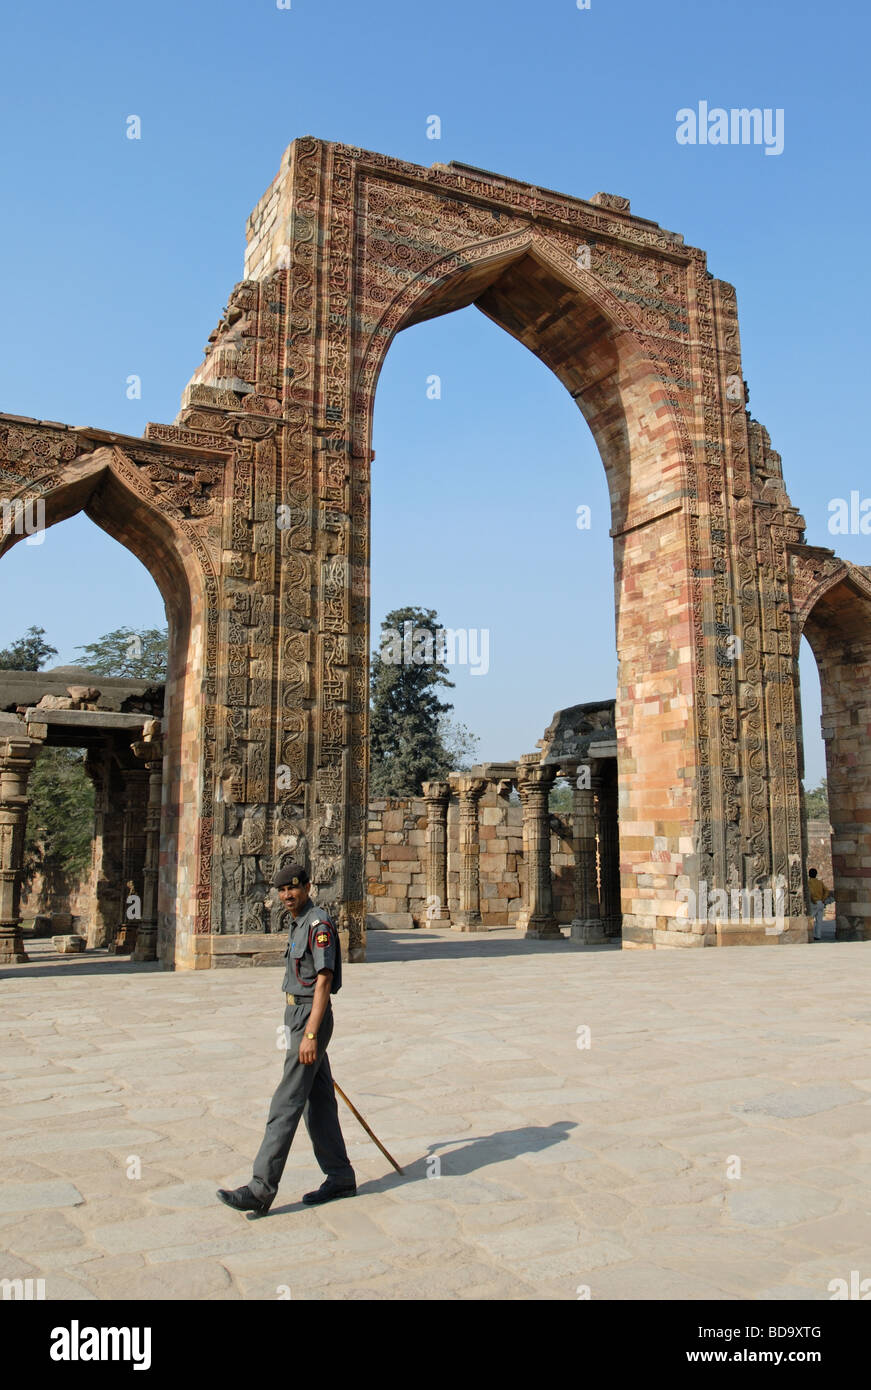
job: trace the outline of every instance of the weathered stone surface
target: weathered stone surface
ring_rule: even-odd
[[[86,948],[86,941],[83,936],[76,934],[52,936],[52,943],[56,951],[62,954],[79,954],[84,952]]]
[[[815,1086],[808,1086],[772,1093],[741,1104],[738,1109],[750,1113],[756,1112],[784,1118],[806,1116],[830,1110],[840,1105],[851,1104],[862,1099],[861,1093],[852,1087],[834,1084],[824,1084]]]
[[[212,971],[174,981],[146,969],[99,980],[71,975],[63,990],[37,967],[3,981],[11,1036],[1,1063],[17,1058],[0,1099],[22,1101],[1,1117],[0,1243],[8,1249],[2,1274],[46,1278],[46,1297],[270,1298],[285,1284],[294,1299],[453,1297],[576,1298],[578,1285],[589,1284],[593,1299],[782,1297],[827,1298],[833,1270],[859,1268],[870,1234],[862,1196],[869,1177],[867,1130],[830,1133],[839,1118],[867,1113],[871,1081],[856,1063],[856,1020],[867,1011],[866,946],[847,942],[835,952],[729,952],[714,970],[699,956],[681,961],[682,989],[665,999],[657,956],[520,940],[510,928],[478,939],[441,927],[414,934],[377,933],[366,973],[349,972],[330,1056],[340,1082],[406,1170],[400,1178],[344,1112],[341,1120],[358,1178],[358,1198],[329,1208],[303,1208],[299,1198],[320,1180],[303,1131],[292,1149],[279,1197],[266,1221],[247,1223],[215,1202],[214,1188],[246,1182],[281,1061],[273,1045],[283,1009],[270,973]],[[124,1106],[124,1120],[55,1109],[55,1097],[86,1104],[107,1096]],[[802,1099],[801,1114],[768,1113],[783,1094]],[[49,1066],[53,1080],[37,1092],[27,1059]],[[548,998],[547,1047],[541,1047],[540,998]],[[819,1078],[821,1050],[798,1041],[825,1037],[825,1081]],[[214,1067],[227,1045],[239,1049],[233,1065]],[[579,1020],[590,1027],[590,1047],[576,1047]],[[131,1154],[142,1159],[142,1178],[127,1177]],[[727,1164],[737,1154],[743,1175],[730,1179]],[[58,1070],[70,1053],[79,1075]],[[50,1013],[51,1032],[30,1026]]]
[[[370,913],[367,917],[367,930],[414,930],[416,924],[410,912],[398,912],[396,913],[380,913],[376,914]]]
[[[618,782],[601,796],[621,812],[603,817],[601,911],[606,938],[622,914],[624,946],[634,951],[746,944],[801,944],[807,936],[797,663],[801,635],[808,635],[821,671],[832,802],[832,859],[840,936],[871,937],[867,876],[871,852],[871,746],[864,711],[871,658],[871,574],[804,540],[805,523],[785,489],[780,458],[746,406],[735,288],[708,272],[705,255],[610,193],[578,199],[460,164],[421,165],[307,136],[294,141],[249,221],[244,280],[234,287],[173,425],[149,424],[144,439],[7,415],[0,417],[0,464],[23,496],[44,502],[47,525],[67,514],[70,498],[152,569],[172,612],[193,615],[173,629],[162,741],[153,740],[143,893],[153,904],[137,929],[134,956],[196,971],[211,966],[221,936],[267,935],[276,913],[268,891],[273,871],[291,857],[305,860],[323,904],[334,911],[348,961],[366,958],[369,487],[375,390],[384,356],[400,327],[473,303],[541,358],[571,393],[595,438],[609,484],[620,663],[612,726],[558,725],[544,762],[608,750],[618,761]],[[28,751],[90,711],[69,709],[95,692],[88,673],[65,669],[60,690],[39,691],[44,720],[2,719],[3,814],[15,832],[1,841],[0,962],[24,962],[19,920],[20,856]],[[486,925],[487,913],[515,913],[532,934],[552,932],[558,894],[547,904],[548,834],[536,791],[528,820],[524,895],[505,879],[490,893],[495,824],[474,825],[470,801],[463,803],[462,867],[448,871],[463,929]],[[773,888],[783,876],[786,902],[781,929],[690,920],[686,889]],[[380,883],[380,912],[416,912],[414,874]],[[403,835],[423,829],[384,804],[381,847],[422,850]],[[114,684],[99,678],[104,706]]]
[[[0,1187],[0,1212],[18,1212],[36,1209],[57,1208],[75,1206],[84,1200],[77,1188],[71,1183],[59,1180],[50,1182],[32,1183],[16,1182]]]

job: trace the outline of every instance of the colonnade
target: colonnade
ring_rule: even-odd
[[[86,945],[130,954],[137,960],[156,960],[157,899],[163,756],[160,721],[121,715],[102,715],[90,712],[79,721],[90,739],[85,766],[95,788],[95,821]],[[42,748],[54,741],[47,724],[4,716],[0,730],[0,965],[27,961],[20,917],[29,778]],[[140,740],[132,745],[117,726],[141,732]],[[72,712],[63,712],[66,726],[74,722]],[[141,766],[129,766],[131,750]]]
[[[548,801],[557,776],[567,776],[573,788],[572,837],[574,848],[574,915],[570,928],[571,939],[592,945],[620,935],[621,918],[616,760],[603,758],[590,765],[543,763],[539,754],[528,754],[514,764],[483,764],[469,772],[422,784],[426,807],[427,922],[442,922],[464,932],[487,930],[481,914],[481,894],[479,800],[494,785],[501,796],[516,788],[521,803],[524,871],[520,876],[524,904],[515,925],[531,939],[558,939],[563,935],[555,915],[551,863],[552,819]],[[457,800],[458,822],[459,892],[456,906],[451,911],[448,888],[448,812],[453,796]]]

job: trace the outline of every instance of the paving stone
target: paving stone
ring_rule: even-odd
[[[340,1117],[358,1177],[357,1199],[305,1209],[299,1197],[322,1180],[301,1126],[276,1203],[267,1219],[252,1222],[218,1204],[214,1189],[247,1182],[281,1064],[272,1051],[278,1009],[270,971],[180,977],[158,973],[6,979],[33,1023],[50,1008],[57,1032],[11,1036],[7,1054],[33,1058],[38,1037],[47,1069],[8,1072],[0,1092],[6,1122],[0,1135],[0,1241],[19,1240],[0,1273],[69,1281],[73,1297],[149,1298],[171,1285],[174,1299],[276,1299],[277,1284],[291,1283],[294,1300],[492,1298],[577,1301],[576,1284],[589,1282],[594,1298],[828,1298],[827,1279],[866,1270],[859,1253],[871,1243],[865,1194],[871,1175],[871,1078],[851,1020],[864,1006],[871,955],[857,950],[847,973],[839,949],[814,965],[813,984],[780,953],[735,949],[674,962],[665,993],[663,963],[638,953],[563,954],[558,978],[549,956],[525,956],[524,1004],[517,1006],[515,956],[470,957],[447,937],[455,956],[371,962],[343,994],[331,1056],[335,1074],[407,1171],[397,1176],[348,1114]],[[532,1055],[537,1042],[525,1036],[541,1013],[536,991],[547,998],[553,1045],[545,1058]],[[584,1054],[573,1045],[578,1020],[591,1024],[595,1046]],[[126,1178],[126,1157],[135,1152],[143,1162],[141,1180]],[[292,1285],[301,1262],[315,1277],[303,1290]],[[726,1158],[741,1157],[743,1178],[727,1178]],[[41,1187],[66,1194],[49,1205],[37,1196]],[[431,1157],[441,1159],[442,1176],[427,1177]]]
[[[204,1181],[169,1185],[153,1189],[148,1194],[148,1200],[157,1207],[184,1208],[214,1207],[216,1199],[215,1194],[217,1186]]]
[[[226,1269],[215,1260],[191,1260],[187,1261],[162,1263],[159,1268],[134,1268],[124,1272],[100,1272],[89,1266],[82,1273],[103,1298],[125,1300],[204,1300],[238,1299],[242,1297]]]
[[[616,1266],[601,1267],[593,1271],[587,1280],[579,1281],[590,1286],[591,1300],[636,1300],[669,1301],[725,1300],[734,1296],[716,1281],[716,1271],[710,1271],[708,1278],[656,1265],[635,1261]]]
[[[95,1301],[97,1296],[89,1288],[85,1283],[77,1281],[55,1271],[49,1271],[45,1277],[45,1295],[46,1301]]]
[[[769,1095],[760,1096],[737,1106],[738,1110],[744,1112],[757,1112],[779,1117],[797,1117],[815,1114],[863,1099],[855,1088],[829,1084],[824,1085],[798,1087],[794,1089],[774,1092]]]
[[[107,1130],[83,1129],[78,1132],[66,1132],[47,1134],[41,1132],[28,1139],[15,1139],[5,1146],[12,1155],[33,1153],[78,1152],[84,1150],[96,1150],[123,1149],[129,1152],[135,1152],[137,1147],[159,1141],[161,1137],[158,1133],[132,1127]]]
[[[220,1234],[221,1228],[226,1229],[226,1222],[218,1209],[214,1214],[201,1214],[175,1213],[164,1216],[152,1215],[117,1221],[92,1228],[91,1235],[95,1244],[110,1253],[146,1252],[183,1241],[193,1242],[200,1238],[204,1240]]]
[[[0,1212],[15,1212],[56,1207],[68,1207],[77,1205],[84,1200],[76,1186],[69,1182],[53,1181],[34,1183],[12,1183],[0,1187]]]
[[[795,1227],[808,1222],[814,1217],[827,1216],[836,1211],[841,1204],[840,1196],[825,1193],[819,1189],[792,1185],[785,1179],[780,1186],[754,1187],[746,1186],[727,1195],[729,1218],[734,1223],[762,1228],[786,1226]]]
[[[80,1230],[69,1221],[62,1211],[48,1209],[27,1213],[26,1219],[12,1225],[3,1225],[3,1247],[25,1257],[39,1256],[42,1264],[46,1267],[45,1255],[60,1252],[65,1257],[70,1254],[73,1248],[85,1244],[85,1239]]]
[[[273,1274],[239,1273],[233,1279],[245,1298],[274,1298],[280,1302],[275,1291],[278,1284],[286,1283],[290,1287],[292,1301],[309,1301],[319,1297],[333,1299],[344,1284],[362,1280],[368,1281],[389,1273],[389,1266],[377,1258],[357,1254],[338,1257],[327,1264],[318,1262],[308,1254],[302,1268],[297,1260],[290,1267],[296,1271],[296,1278],[277,1279],[273,1284]]]

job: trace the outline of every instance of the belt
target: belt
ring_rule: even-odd
[[[314,995],[301,996],[286,992],[286,1003],[289,1005],[300,1005],[307,1002],[312,1002]]]

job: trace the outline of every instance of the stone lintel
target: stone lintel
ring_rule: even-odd
[[[32,723],[47,726],[58,725],[100,731],[116,729],[129,730],[139,730],[146,723],[154,719],[153,714],[141,713],[122,713],[111,711],[77,710],[51,710],[32,707],[27,709],[25,716],[26,725]]]
[[[484,777],[489,781],[495,782],[515,779],[517,774],[517,762],[487,762],[476,766],[472,771],[472,775]]]

